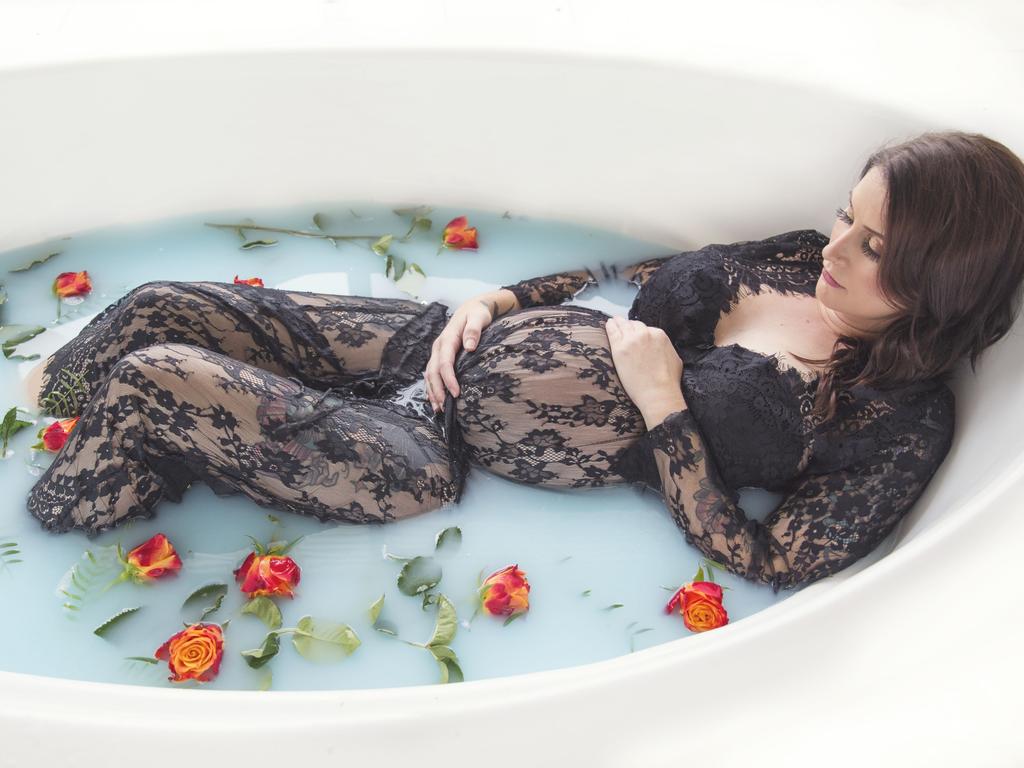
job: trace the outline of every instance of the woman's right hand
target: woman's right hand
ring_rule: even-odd
[[[443,410],[446,385],[453,397],[458,397],[460,391],[454,368],[455,357],[463,346],[468,350],[476,349],[481,333],[497,316],[514,308],[517,303],[511,291],[501,290],[474,297],[458,307],[445,327],[433,343],[431,354],[424,373],[428,398],[435,412]],[[512,295],[512,306],[502,312],[499,300],[509,301],[499,294]]]

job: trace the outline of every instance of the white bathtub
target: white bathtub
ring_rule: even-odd
[[[0,251],[89,228],[211,210],[355,199],[479,207],[592,224],[684,249],[811,226],[825,232],[868,153],[883,141],[938,128],[977,130],[1024,151],[1022,24],[1010,2],[978,2],[967,10],[923,0],[896,4],[739,4],[717,9],[633,3],[628,13],[599,3],[518,3],[496,15],[478,3],[379,3],[360,9],[341,2],[258,4],[8,2],[0,11]],[[645,766],[754,763],[1024,765],[1020,720],[1021,543],[1024,539],[1024,334],[1019,326],[956,382],[958,430],[951,452],[884,557],[866,560],[763,611],[710,632],[583,667],[460,684],[329,692],[253,692],[170,690],[78,682],[0,672],[0,764],[94,766],[124,760],[154,768],[208,760],[325,763],[542,765]]]

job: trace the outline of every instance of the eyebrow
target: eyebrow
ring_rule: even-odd
[[[877,237],[884,240],[884,236],[880,233],[866,226],[864,228]],[[849,203],[851,211],[853,211],[852,194],[852,188],[849,192]]]

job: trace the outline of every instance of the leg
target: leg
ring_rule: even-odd
[[[29,493],[28,509],[49,530],[83,529],[91,537],[129,519],[154,517],[156,504],[165,497],[177,502],[193,480],[202,479],[220,496],[241,492],[262,506],[339,521],[386,523],[443,506],[456,495],[449,471],[447,446],[432,422],[399,405],[355,397],[330,397],[270,372],[193,345],[159,344],[124,355],[114,366],[82,413],[68,440]]]
[[[173,342],[195,345],[284,376],[294,376],[307,385],[318,389],[343,388],[360,395],[382,397],[419,379],[427,363],[431,343],[447,322],[447,306],[436,301],[426,305],[410,300],[322,294],[215,282],[152,281],[137,287],[100,313],[78,335],[44,362],[39,405],[61,417],[77,415],[101,385],[112,367],[127,353],[156,344]]]

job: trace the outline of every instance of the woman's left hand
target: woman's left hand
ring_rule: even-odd
[[[658,423],[669,413],[686,407],[681,390],[683,363],[667,334],[660,328],[647,325],[640,321],[614,316],[606,320],[606,325],[613,361],[620,380],[628,395],[642,413],[649,428]]]

